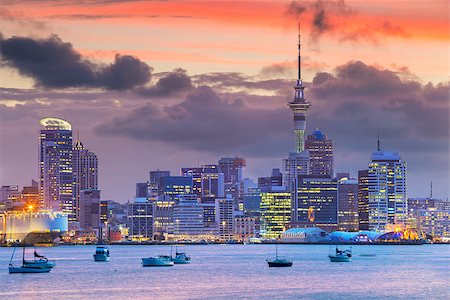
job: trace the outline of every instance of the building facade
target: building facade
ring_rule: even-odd
[[[297,197],[298,201],[293,208],[298,210],[294,214],[298,218],[291,221],[301,227],[310,227],[317,226],[326,230],[336,229],[338,221],[338,180],[325,176],[320,176],[305,175],[299,176],[297,192]]]
[[[73,195],[72,142],[72,132],[71,125],[68,121],[57,118],[42,118],[39,123],[45,127],[40,130],[39,141],[39,193],[40,203],[42,207],[56,211],[62,211],[68,214],[69,221],[76,221],[76,204]]]
[[[407,167],[406,162],[401,161],[400,155],[396,152],[381,151],[379,147],[372,155],[368,170],[368,214],[369,230],[376,230],[383,231],[388,224],[405,224],[407,219]]]
[[[317,128],[310,136],[309,134],[305,143],[305,149],[309,150],[310,159],[310,163],[309,174],[314,175],[326,175],[332,177],[334,176],[334,170],[333,147],[333,141],[330,139],[319,130]]]
[[[133,240],[144,241],[153,239],[153,204],[148,202],[141,203],[128,203],[127,216],[128,238]]]
[[[86,230],[97,230],[101,227],[100,218],[101,213],[100,210],[100,190],[92,189],[87,190],[81,190],[79,197],[79,219],[80,227]]]
[[[281,234],[285,230],[286,226],[291,220],[291,193],[284,191],[275,191],[273,192],[265,192],[261,193],[261,200],[260,211],[261,215],[260,220],[260,236],[265,239],[276,239],[280,238]]]
[[[218,227],[218,234],[221,240],[225,240],[224,241],[233,239],[234,231],[233,232],[234,226],[234,199],[229,195],[225,198],[217,198],[215,201],[215,213],[216,223]]]
[[[358,207],[358,180],[354,179],[342,178],[338,182],[338,230],[343,231],[349,231],[353,232],[359,230]]]
[[[368,181],[368,170],[359,170],[358,173],[358,216],[359,230],[363,231],[369,230],[369,205],[368,188],[369,190]]]
[[[72,160],[73,176],[73,194],[75,206],[76,220],[79,221],[80,217],[80,203],[81,191],[86,190],[94,190],[98,189],[98,159],[96,154],[85,149],[82,143],[78,139],[73,148]]]

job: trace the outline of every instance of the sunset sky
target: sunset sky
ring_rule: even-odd
[[[281,159],[294,149],[292,116],[286,104],[293,98],[293,86],[296,78],[297,30],[301,21],[303,76],[307,86],[306,95],[312,106],[307,116],[307,134],[318,127],[335,141],[335,170],[357,176],[357,170],[366,169],[379,132],[382,149],[398,151],[408,164],[408,197],[427,197],[433,180],[433,196],[443,198],[449,197],[449,1],[107,1],[3,1],[0,10],[0,185],[16,184],[22,186],[37,178],[39,118],[50,116],[67,118],[85,146],[100,157],[99,179],[102,198],[124,202],[133,198],[136,182],[146,182],[150,169],[170,169],[176,176],[181,168],[217,162],[220,157],[240,155],[247,159],[246,177],[268,176],[273,168],[281,168]]]

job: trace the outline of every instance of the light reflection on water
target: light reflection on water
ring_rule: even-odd
[[[13,248],[0,248],[0,298],[31,299],[41,298],[50,299],[91,299],[97,297],[108,299],[153,299],[157,298],[210,299],[268,299],[304,298],[311,299],[375,299],[380,298],[441,299],[450,297],[449,279],[450,273],[450,245],[400,246],[353,246],[353,261],[349,263],[330,263],[327,257],[329,246],[323,245],[279,245],[279,254],[295,260],[292,268],[268,268],[265,259],[274,255],[275,245],[193,245],[179,247],[193,258],[190,265],[178,265],[166,268],[142,268],[140,258],[161,254],[170,255],[170,246],[111,246],[111,262],[94,262],[92,256],[96,246],[70,246],[47,248],[42,248],[37,251],[56,261],[57,266],[48,274],[8,274],[7,267]],[[376,253],[376,257],[365,257],[358,254]],[[21,252],[17,250],[15,264],[19,263]]]

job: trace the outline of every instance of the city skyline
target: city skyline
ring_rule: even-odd
[[[281,159],[294,149],[291,114],[286,104],[292,100],[296,65],[291,63],[295,58],[296,39],[293,18],[286,16],[286,27],[270,37],[282,36],[284,65],[274,59],[271,64],[259,64],[259,75],[245,66],[230,62],[236,74],[219,65],[208,73],[174,57],[178,67],[183,67],[187,71],[175,70],[163,57],[155,61],[140,52],[121,51],[111,66],[92,65],[92,62],[110,64],[113,59],[100,53],[90,55],[72,34],[53,28],[43,27],[46,34],[36,34],[28,23],[43,20],[58,20],[71,18],[43,13],[32,18],[21,15],[16,11],[33,12],[33,5],[26,2],[1,12],[10,16],[1,22],[7,25],[2,31],[3,68],[0,76],[9,78],[2,84],[1,115],[1,185],[16,184],[23,186],[37,177],[37,142],[38,120],[45,116],[67,118],[80,133],[80,140],[99,156],[99,184],[103,198],[125,202],[133,197],[136,182],[146,181],[149,170],[167,169],[178,175],[181,168],[201,164],[216,163],[220,157],[240,156],[248,160],[244,177],[256,178],[269,175],[272,168],[281,168]],[[381,59],[373,62],[355,53],[354,59],[335,58],[333,66],[323,61],[314,69],[311,64],[315,58],[321,58],[330,51],[326,45],[337,42],[326,30],[319,34],[311,19],[317,17],[315,8],[301,6],[303,2],[286,2],[284,9],[288,12],[299,12],[302,21],[302,35],[307,42],[306,77],[306,97],[311,104],[305,136],[319,128],[335,142],[335,172],[349,172],[356,178],[359,170],[365,169],[376,146],[377,133],[381,133],[382,149],[401,152],[403,160],[408,162],[408,197],[428,197],[430,181],[434,183],[433,195],[437,198],[448,198],[448,105],[448,70],[433,68],[440,76],[426,74],[421,67],[408,64],[393,66]],[[19,51],[24,45],[51,51],[62,64],[60,71],[80,71],[81,77],[57,76],[50,70],[35,68],[26,62],[27,54]],[[343,5],[339,7],[328,4],[322,8],[335,22],[344,13],[352,15],[351,10],[367,13],[367,7],[351,2],[328,2]],[[409,40],[412,45],[417,41],[413,31],[409,31],[410,37],[391,34],[380,48]],[[106,22],[98,26],[112,26],[105,16],[85,15],[86,22]],[[137,75],[126,79],[120,75],[128,70]],[[58,11],[70,8],[62,3],[52,10]],[[364,50],[367,44],[354,40],[355,45]],[[429,37],[430,43],[439,43],[441,37]],[[211,19],[207,22],[218,22],[223,30],[223,21]],[[264,47],[254,47],[256,53],[264,52]],[[150,28],[157,28],[153,21],[148,24],[140,20]],[[103,3],[98,5],[111,8],[112,4]],[[262,30],[255,30],[255,40]],[[237,23],[248,30],[250,25]],[[20,161],[16,149],[21,149]],[[48,38],[50,33],[60,36]],[[448,32],[442,40],[448,41]],[[170,26],[161,22],[158,26]]]

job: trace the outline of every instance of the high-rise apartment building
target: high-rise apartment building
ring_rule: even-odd
[[[98,189],[98,159],[96,154],[92,152],[88,151],[78,139],[73,147],[72,159],[73,181],[73,192],[76,216],[76,220],[79,221],[80,219],[80,202],[81,192],[84,190],[94,190]]]
[[[39,183],[40,203],[44,208],[51,209],[55,211],[63,211],[69,215],[69,221],[76,221],[76,204],[73,195],[72,142],[72,132],[71,125],[68,121],[57,118],[42,118],[39,123],[45,127],[40,130],[39,143]]]
[[[368,192],[369,188],[368,183],[368,170],[359,170],[358,173],[358,216],[359,230],[369,230],[369,201]]]
[[[358,180],[354,179],[345,178],[341,178],[338,182],[338,230],[343,231],[359,231],[358,208]]]
[[[215,211],[216,223],[218,226],[218,234],[222,240],[228,240],[233,239],[234,230],[234,199],[229,195],[225,198],[216,198],[215,203]]]
[[[368,168],[368,218],[369,230],[385,230],[387,224],[405,224],[407,217],[407,167],[406,162],[401,161],[400,155],[396,152],[381,151],[378,141],[378,150],[372,153],[371,161]]]
[[[305,149],[309,150],[310,163],[309,174],[314,175],[327,175],[333,177],[334,173],[333,166],[334,168],[333,151],[333,141],[330,139],[319,130],[317,128],[310,136],[309,134],[305,143]]]
[[[100,214],[101,216],[100,207],[100,190],[92,189],[85,189],[80,192],[79,203],[79,217],[80,227],[86,230],[96,229],[97,230],[101,227],[100,221]]]

